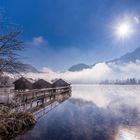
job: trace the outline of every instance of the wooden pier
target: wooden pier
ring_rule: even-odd
[[[2,88],[0,94],[1,98],[0,100],[0,104],[2,104],[1,108],[3,108],[1,110],[5,109],[1,115],[5,114],[4,115],[2,119],[1,117],[1,124],[2,122],[1,128],[1,132],[4,137],[8,137],[11,133],[16,135],[21,132],[26,128],[27,129],[35,125],[37,121],[53,109],[69,98],[71,97],[71,88],[70,84],[61,79],[55,80],[52,84],[42,79],[37,81],[32,84],[26,79],[22,77],[21,78],[17,80],[14,83],[14,87],[11,89],[10,87],[7,91],[7,87]]]
[[[56,102],[61,102],[61,100],[58,101],[58,97],[62,95],[62,96],[65,95],[71,96],[71,86],[64,86],[66,87],[49,88],[29,90],[30,91],[15,91],[14,99],[17,105],[17,110],[19,113],[21,109],[21,112],[29,111],[33,113],[38,111],[40,109],[40,105],[41,107],[44,106],[42,107],[47,106],[48,106],[53,103]]]

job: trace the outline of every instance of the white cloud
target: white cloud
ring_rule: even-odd
[[[33,42],[36,46],[37,45],[41,44],[45,42],[44,38],[41,36],[37,37],[35,37],[33,38]]]
[[[128,78],[135,78],[140,79],[140,61],[136,61],[136,63],[132,63],[132,62],[125,64],[120,64],[108,63],[110,64],[103,63],[99,63],[94,66],[93,67],[89,69],[85,69],[81,71],[77,72],[71,72],[67,71],[62,73],[58,72],[55,72],[47,68],[43,68],[43,72],[45,73],[33,74],[35,73],[29,73],[26,75],[27,77],[36,78],[34,79],[42,78],[50,81],[51,79],[58,78],[62,78],[72,83],[88,83],[86,84],[93,83],[97,83],[106,80],[124,80]]]
[[[42,72],[46,73],[50,73],[53,72],[50,68],[46,67],[43,67],[42,70]]]
[[[139,18],[135,16],[134,19],[134,20],[138,25],[140,23]]]
[[[35,37],[29,42],[26,43],[30,45],[33,46],[37,46],[48,45],[48,42],[41,36],[37,36],[39,37]]]

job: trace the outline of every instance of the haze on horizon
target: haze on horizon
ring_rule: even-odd
[[[48,67],[54,70],[65,70],[74,64],[81,63],[89,64],[93,64],[96,62],[110,60],[118,57],[140,46],[139,31],[140,33],[140,26],[139,22],[140,18],[140,0],[97,0],[87,0],[89,1],[79,0],[75,1],[75,0],[68,1],[64,0],[57,1],[53,0],[26,0],[22,1],[16,0],[11,1],[9,0],[0,0],[0,8],[5,17],[9,20],[8,21],[22,27],[23,33],[22,37],[25,42],[26,49],[21,55],[26,58],[23,62],[31,64],[40,69],[44,67]]]

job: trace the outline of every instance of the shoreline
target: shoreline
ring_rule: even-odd
[[[17,135],[21,134],[27,131],[34,126],[35,126],[36,122],[37,122],[35,118],[32,113],[28,112],[16,113],[17,112],[13,110],[13,108],[8,105],[2,104],[0,104],[0,140],[6,140],[10,139],[9,140],[13,138]]]

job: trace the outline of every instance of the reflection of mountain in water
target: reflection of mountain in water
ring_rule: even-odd
[[[84,101],[80,99],[71,99],[67,101],[61,107],[61,105],[56,109],[42,119],[40,121],[34,129],[30,132],[24,136],[16,139],[37,140],[47,140],[45,139],[52,140],[116,140],[116,135],[120,126],[127,127],[131,126],[129,127],[135,126],[137,129],[139,125],[140,127],[140,122],[139,111],[137,108],[128,106],[126,105],[122,102],[117,109],[117,113],[112,110],[112,108],[108,107],[107,108],[103,108],[96,106],[97,105],[92,102],[86,101]]]

